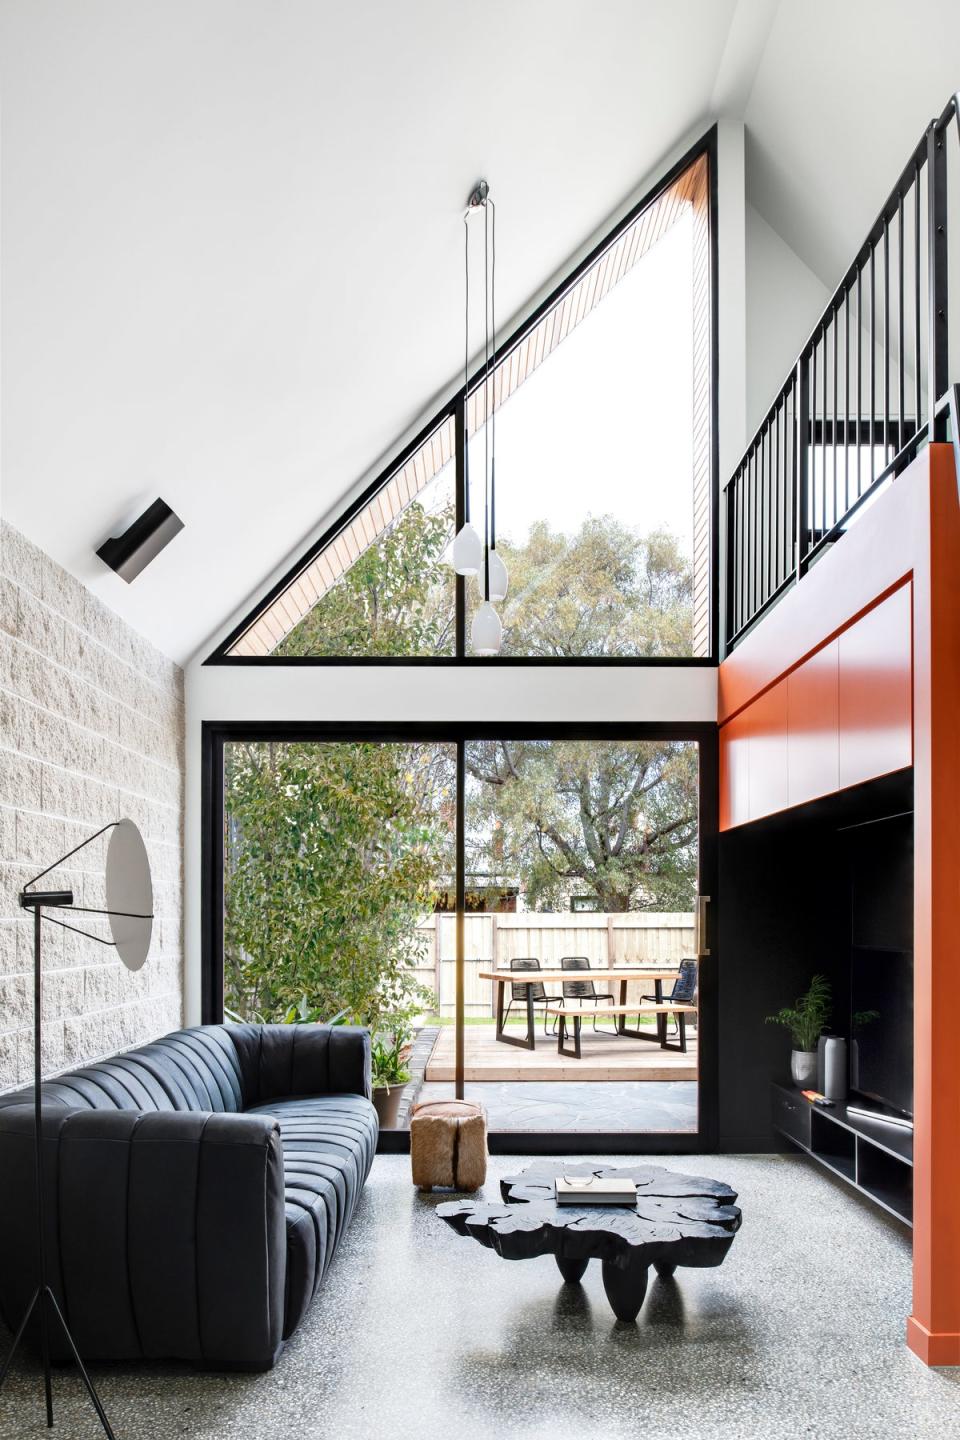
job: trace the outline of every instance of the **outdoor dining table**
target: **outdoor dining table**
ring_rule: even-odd
[[[535,1050],[535,1023],[532,986],[538,984],[561,984],[565,981],[586,979],[595,982],[619,982],[619,1009],[627,1005],[627,985],[628,981],[653,982],[657,1004],[663,1004],[662,986],[663,980],[676,980],[678,972],[676,966],[669,969],[633,966],[572,971],[557,969],[511,971],[499,969],[479,972],[479,979],[491,981],[497,987],[496,1004],[496,1039],[502,1043],[531,1050]],[[504,1031],[504,993],[507,982],[526,987],[526,1003],[527,1033],[525,1038],[510,1037]],[[619,1035],[652,1040],[651,1036],[626,1028],[626,1015],[622,1013],[617,1016],[617,1031]]]

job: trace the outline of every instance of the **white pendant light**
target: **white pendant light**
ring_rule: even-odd
[[[490,595],[486,594],[485,573],[485,567],[481,567],[478,573],[478,585],[480,593],[482,599],[497,602],[503,601],[506,597],[508,586],[508,571],[497,550],[491,550],[489,556],[489,583]]]
[[[468,520],[461,528],[454,540],[452,550],[452,562],[454,570],[458,575],[467,576],[477,575],[481,570],[483,554],[482,538]]]
[[[480,656],[493,656],[500,653],[502,638],[502,626],[499,615],[489,601],[484,601],[475,612],[471,627],[471,639],[474,653]]]

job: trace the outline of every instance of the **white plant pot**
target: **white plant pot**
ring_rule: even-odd
[[[791,1055],[791,1074],[794,1084],[801,1089],[816,1088],[818,1055],[816,1050],[812,1051],[792,1050]]]

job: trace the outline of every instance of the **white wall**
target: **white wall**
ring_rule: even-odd
[[[749,202],[745,207],[746,277],[745,306],[746,336],[746,400],[747,440],[752,438],[831,298],[831,292]],[[914,376],[912,322],[908,316],[905,328],[905,387],[908,415],[913,413]],[[867,322],[861,329],[862,352],[861,402],[864,414],[870,413],[869,372],[870,335]],[[883,328],[878,323],[874,346],[878,413],[882,406]],[[891,327],[891,387],[895,395],[898,384],[899,339],[894,311]],[[823,408],[819,384],[813,403],[818,414]],[[851,371],[851,406],[856,403],[856,383]],[[833,374],[828,342],[827,370]],[[821,349],[818,372],[823,375]],[[839,370],[842,375],[843,357],[841,349]],[[841,347],[844,320],[840,321]],[[908,249],[908,266],[913,263]]]
[[[719,435],[719,484],[722,491],[745,447],[747,439],[746,386],[747,345],[746,320],[747,263],[745,225],[745,134],[742,122],[725,118],[718,124],[718,254],[719,272],[718,299],[719,362],[718,385]]]
[[[746,413],[748,438],[754,434],[830,297],[827,288],[749,203],[745,207],[746,279],[745,306],[746,330]]]

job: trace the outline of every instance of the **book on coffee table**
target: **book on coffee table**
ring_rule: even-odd
[[[558,1176],[555,1180],[556,1199],[558,1204],[581,1205],[634,1205],[637,1197],[636,1182],[632,1179],[616,1177],[577,1176],[573,1177]]]

